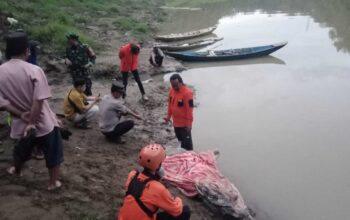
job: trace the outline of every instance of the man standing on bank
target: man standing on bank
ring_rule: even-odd
[[[183,82],[183,80],[179,74],[173,74],[170,78],[172,88],[170,89],[168,101],[168,111],[167,116],[165,119],[166,123],[168,123],[172,117],[175,133],[177,138],[181,143],[181,147],[187,150],[193,150],[193,147],[191,134],[193,118],[193,106],[194,108],[193,99],[193,93]]]
[[[145,91],[140,78],[138,71],[138,58],[140,51],[140,46],[139,46],[134,43],[128,43],[121,47],[119,51],[120,65],[120,70],[122,75],[124,87],[125,87],[125,92],[123,96],[124,99],[126,95],[126,90],[128,82],[128,75],[131,70],[135,80],[137,83],[142,96],[142,99],[146,101],[148,100],[148,98],[145,94]]]
[[[68,45],[66,49],[66,58],[65,62],[68,66],[72,77],[73,82],[81,78],[85,79],[85,85],[86,87],[84,93],[88,96],[92,96],[92,85],[91,76],[89,72],[89,68],[95,64],[96,56],[93,50],[86,44],[82,44],[79,40],[79,36],[74,33],[67,34]]]
[[[25,33],[16,32],[9,35],[6,39],[6,57],[8,61],[0,66],[0,110],[4,110],[10,113],[12,118],[11,127],[11,138],[19,140],[14,149],[14,156],[13,166],[7,170],[9,174],[21,174],[21,170],[25,162],[31,158],[31,153],[34,146],[38,146],[43,150],[50,178],[48,186],[48,190],[52,190],[61,187],[61,183],[58,179],[60,165],[63,161],[63,147],[61,135],[59,129],[59,122],[53,112],[50,108],[47,99],[51,97],[51,93],[49,87],[46,76],[41,68],[26,62],[29,55],[29,42]],[[30,143],[24,140],[31,138]]]

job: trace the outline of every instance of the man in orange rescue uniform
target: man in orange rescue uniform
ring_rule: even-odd
[[[118,220],[189,220],[191,214],[188,206],[183,206],[181,198],[172,196],[166,187],[159,181],[162,175],[161,169],[161,165],[166,156],[164,148],[158,144],[151,144],[142,148],[139,154],[138,163],[145,169],[140,173],[135,170],[129,173],[126,183],[126,190],[127,190],[123,205],[119,213]],[[163,211],[157,213],[158,209],[162,209]]]
[[[123,96],[124,99],[126,95],[126,90],[128,82],[128,75],[131,70],[135,80],[137,83],[142,96],[142,99],[147,101],[148,97],[145,95],[145,91],[138,73],[138,58],[140,50],[140,47],[134,43],[128,43],[121,47],[119,51],[120,65],[120,69],[122,76],[125,92]]]
[[[170,78],[172,88],[170,89],[168,101],[168,111],[167,116],[165,120],[167,124],[172,116],[175,133],[177,138],[181,143],[181,147],[187,150],[193,150],[193,147],[191,134],[193,118],[193,106],[194,108],[193,99],[193,94],[191,90],[183,82],[183,80],[179,74],[173,74]]]

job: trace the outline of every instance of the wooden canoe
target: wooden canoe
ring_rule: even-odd
[[[236,49],[222,50],[214,50],[202,52],[196,52],[192,51],[184,52],[163,52],[167,55],[183,61],[193,62],[200,61],[220,61],[233,60],[250,58],[263,56],[268,55],[285,46],[288,43],[286,42],[276,44],[263,46]]]
[[[192,31],[184,33],[173,34],[165,35],[159,35],[155,37],[155,40],[166,41],[177,41],[184,40],[188,39],[205,35],[213,32],[217,27],[217,25],[203,29]]]
[[[163,50],[164,51],[179,51],[192,50],[194,49],[204,47],[213,44],[218,41],[222,40],[224,38],[207,38],[198,41],[180,44],[156,44],[155,47],[157,47]]]

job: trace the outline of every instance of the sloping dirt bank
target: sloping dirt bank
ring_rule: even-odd
[[[0,219],[8,220],[23,219],[48,219],[52,220],[73,219],[115,219],[124,197],[124,182],[129,171],[137,167],[136,159],[139,149],[146,144],[153,142],[164,144],[174,139],[173,127],[163,124],[163,118],[166,114],[167,102],[168,84],[163,82],[162,77],[158,74],[183,70],[183,66],[175,61],[166,59],[164,68],[154,69],[147,62],[150,49],[143,49],[140,58],[140,70],[143,79],[150,79],[144,85],[150,100],[146,102],[141,101],[138,88],[131,77],[126,102],[129,107],[141,113],[144,117],[144,121],[137,121],[134,129],[124,137],[126,144],[119,145],[107,142],[98,129],[97,121],[93,125],[94,129],[86,130],[78,130],[72,127],[68,122],[64,121],[73,133],[69,141],[64,141],[65,148],[64,150],[65,160],[62,166],[62,176],[63,188],[55,192],[47,192],[46,187],[48,175],[43,161],[33,160],[27,163],[26,168],[23,173],[23,177],[12,177],[7,175],[5,171],[11,160],[13,141],[9,139],[4,140],[2,147],[6,150],[0,157]],[[63,99],[71,85],[70,77],[60,60],[42,60],[42,66],[46,71],[53,96],[50,101],[52,107],[56,113],[62,113],[62,107]],[[110,51],[109,54],[98,55],[97,65],[93,69],[95,79],[93,85],[94,94],[109,94],[111,79],[118,75],[117,66],[117,54]],[[184,198],[176,189],[172,188],[173,193],[181,196],[190,206],[193,211],[193,220],[212,219],[222,219],[222,217],[210,212],[200,201]]]

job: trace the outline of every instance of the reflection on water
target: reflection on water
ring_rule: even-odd
[[[350,1],[338,0],[327,1],[311,0],[277,0],[230,0],[225,2],[208,4],[200,5],[202,4],[195,5],[204,9],[200,11],[185,12],[187,11],[177,11],[175,14],[170,12],[169,21],[172,21],[162,27],[160,32],[164,33],[183,32],[206,27],[214,25],[221,18],[225,16],[232,16],[237,13],[241,13],[248,14],[257,11],[268,14],[284,13],[291,16],[298,15],[306,15],[312,17],[316,23],[319,23],[326,27],[330,28],[328,34],[333,41],[336,48],[350,53],[350,30],[349,26],[350,16]]]
[[[196,99],[200,104],[196,110],[193,133],[195,146],[198,150],[217,148],[222,152],[219,162],[224,173],[231,178],[241,191],[247,202],[257,213],[257,220],[310,220],[349,219],[348,208],[350,201],[350,177],[348,173],[350,149],[350,98],[350,66],[349,62],[350,40],[349,28],[350,24],[350,16],[347,12],[350,8],[350,1],[282,0],[233,0],[224,3],[201,5],[203,12],[175,12],[176,20],[163,29],[184,31],[206,27],[218,23],[219,27],[214,34],[224,38],[223,42],[210,46],[219,49],[262,45],[288,40],[288,45],[270,56],[257,59],[209,64],[204,63],[196,64],[184,63],[192,69],[182,73],[185,82],[196,87]]]
[[[274,64],[285,65],[286,63],[281,59],[269,55],[264,57],[258,58],[249,59],[236,61],[236,60],[232,61],[228,61],[208,62],[200,62],[190,63],[186,63],[186,66],[190,68],[196,68],[213,67],[218,66],[222,67],[225,66],[244,65],[248,65],[267,64]]]

